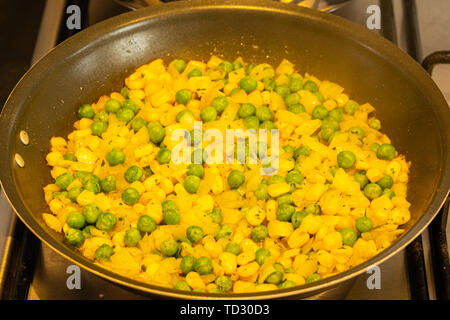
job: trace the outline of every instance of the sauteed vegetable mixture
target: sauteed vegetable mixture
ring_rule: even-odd
[[[147,283],[184,290],[217,293],[243,293],[292,287],[319,280],[347,270],[374,256],[389,246],[403,232],[399,227],[410,219],[409,204],[406,199],[409,165],[381,131],[381,122],[373,116],[374,108],[368,103],[360,104],[350,98],[339,85],[307,74],[299,75],[290,61],[284,60],[275,68],[266,63],[249,65],[240,58],[231,63],[213,55],[208,62],[174,60],[166,66],[160,58],[140,67],[126,79],[122,90],[100,98],[97,102],[83,105],[78,109],[78,120],[68,138],[56,137],[51,138],[51,151],[46,158],[55,182],[43,188],[50,212],[42,214],[45,223],[56,232],[64,232],[66,240],[86,257],[115,272]],[[207,147],[218,139],[207,139],[206,132],[214,128],[225,137],[227,129],[240,129],[244,131],[263,129],[270,133],[278,129],[279,135],[263,140],[260,132],[258,143],[252,143],[247,136],[243,140],[245,161],[238,162],[239,150],[219,149],[227,160],[222,163],[208,161]],[[184,138],[189,152],[186,161],[175,161],[174,150]],[[184,129],[185,136],[173,139],[177,129]],[[279,142],[275,150],[272,143],[276,137]]]

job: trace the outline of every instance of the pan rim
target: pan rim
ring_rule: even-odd
[[[442,101],[446,102],[434,83],[415,61],[387,40],[375,35],[361,26],[347,20],[305,8],[292,8],[280,3],[268,1],[213,1],[195,0],[189,2],[189,6],[185,5],[185,1],[166,4],[126,13],[104,21],[90,27],[65,41],[53,49],[44,57],[37,62],[21,79],[11,93],[0,116],[0,134],[5,137],[10,137],[13,126],[9,125],[6,113],[15,106],[14,100],[20,90],[24,90],[33,74],[46,70],[46,66],[55,56],[62,55],[67,48],[78,44],[78,50],[70,50],[71,54],[75,55],[102,40],[100,36],[115,32],[120,32],[153,18],[162,17],[167,15],[190,14],[194,11],[211,10],[234,10],[265,11],[308,18],[317,21],[321,21],[343,30],[352,28],[362,30],[353,34],[352,41],[360,40],[362,45],[370,49],[376,44],[383,46],[383,50],[395,58],[396,62],[400,62],[406,70],[411,70],[424,78],[430,88],[439,94]],[[313,283],[294,288],[260,293],[223,295],[224,294],[192,294],[184,293],[168,288],[152,285],[124,277],[86,260],[78,253],[69,249],[54,238],[44,239],[44,235],[51,235],[35,220],[30,222],[18,212],[26,209],[23,204],[19,203],[19,211],[11,202],[20,202],[20,197],[15,189],[15,185],[8,173],[0,171],[0,183],[10,204],[15,212],[24,223],[39,239],[70,261],[97,275],[122,285],[155,294],[177,298],[190,298],[197,299],[208,298],[213,299],[278,298],[309,293],[333,286],[350,279],[364,272],[370,266],[380,264],[405,247],[426,228],[443,204],[449,192],[450,180],[450,172],[448,168],[448,161],[450,152],[447,147],[447,152],[443,151],[445,160],[446,171],[442,173],[438,186],[442,191],[436,192],[423,216],[398,240],[388,248],[369,260],[347,271]],[[12,171],[12,160],[5,157],[9,154],[8,146],[5,142],[0,148],[3,152],[5,161],[9,161],[8,171]],[[99,35],[96,40],[87,43],[81,37],[91,38],[95,35]],[[450,128],[446,129],[446,137],[442,137],[441,141],[447,142],[450,135]],[[43,230],[44,234],[36,231]]]

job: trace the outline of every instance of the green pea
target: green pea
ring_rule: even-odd
[[[249,75],[251,72],[256,66],[255,64],[251,64],[247,66],[245,72],[246,70],[246,74]]]
[[[68,192],[68,197],[72,202],[76,202],[79,195],[83,190],[81,187],[72,187]]]
[[[75,162],[77,162],[77,160],[76,156],[72,153],[67,153],[69,154],[66,154],[63,156],[64,160]]]
[[[349,246],[353,246],[355,243],[357,239],[357,232],[352,228],[345,228],[338,231],[340,232],[342,236],[342,240],[343,244]]]
[[[224,276],[219,276],[215,279],[215,283],[220,290],[224,292],[227,292],[231,290],[233,285],[233,282],[229,276],[223,275]]]
[[[355,127],[350,128],[349,131],[352,134],[357,135],[360,139],[364,138],[365,134],[364,130],[360,127],[355,126]]]
[[[243,173],[238,170],[233,169],[229,174],[227,179],[228,181],[229,186],[233,189],[237,189],[238,188],[244,183],[245,179],[245,177]]]
[[[188,73],[188,78],[194,77],[198,77],[202,76],[202,71],[196,68],[194,69]]]
[[[256,130],[258,129],[260,124],[260,120],[255,116],[249,116],[244,119],[244,124],[247,129],[252,129]]]
[[[290,193],[286,193],[286,194],[281,195],[276,199],[279,206],[283,204],[287,204],[289,205],[293,204],[293,202],[291,198],[291,194]]]
[[[303,85],[302,80],[303,80],[301,76],[297,74],[297,76],[296,77],[292,76],[290,77],[289,86],[290,92],[295,93],[293,92],[298,92],[298,91],[303,89]]]
[[[296,183],[298,184],[303,182],[304,177],[300,171],[295,169],[291,171],[286,175],[286,182],[289,183]]]
[[[274,271],[268,276],[267,277],[264,282],[266,283],[278,285],[281,281],[283,276],[283,273],[279,271]]]
[[[70,228],[66,231],[65,235],[65,239],[72,245],[79,247],[84,242],[85,238],[82,231],[74,228]]]
[[[199,145],[202,141],[202,132],[203,131],[199,130],[192,129],[189,133],[191,141],[191,146],[195,146]]]
[[[130,121],[134,118],[135,114],[131,109],[125,108],[121,108],[116,114],[117,117],[120,121],[128,123]]]
[[[288,85],[277,85],[275,88],[275,92],[279,95],[284,99],[291,93],[291,91]]]
[[[224,96],[218,96],[214,98],[212,102],[212,107],[216,110],[218,114],[222,113],[228,105],[228,99]]]
[[[278,288],[281,289],[285,289],[297,286],[297,285],[294,281],[288,280],[286,280],[284,281],[278,285]]]
[[[241,89],[242,89],[247,93],[249,93],[253,91],[257,88],[257,80],[251,76],[247,76],[243,78],[242,78],[239,83]]]
[[[380,146],[378,143],[374,143],[370,146],[370,150],[375,153],[376,153],[378,149]]]
[[[125,160],[125,155],[122,150],[121,150],[117,148],[113,148],[106,156],[106,159],[109,165],[111,166],[115,166],[121,164],[123,164]]]
[[[128,205],[132,205],[138,202],[139,200],[139,193],[135,188],[131,187],[129,187],[123,191],[121,197],[125,204],[126,203]]]
[[[147,127],[149,131],[149,137],[152,143],[153,142],[154,144],[158,144],[163,141],[163,140],[165,136],[165,131],[163,127],[162,127],[160,123],[155,121],[156,122],[150,122],[148,126]]]
[[[274,78],[272,77],[267,77],[263,78],[264,89],[269,91],[273,91],[274,90],[276,86],[276,82]]]
[[[187,255],[183,257],[180,263],[180,266],[183,273],[184,274],[186,275],[193,270],[193,268],[195,260],[194,256],[190,255]]]
[[[162,207],[163,211],[169,210],[171,209],[179,211],[177,210],[179,210],[178,206],[175,201],[171,200],[164,200],[166,201],[162,202]]]
[[[287,204],[283,204],[279,206],[277,210],[277,219],[281,221],[290,221],[295,209],[292,205]]]
[[[177,91],[175,95],[175,100],[176,98],[177,103],[185,105],[191,100],[192,96],[191,92],[189,90],[185,89],[180,89],[182,90]]]
[[[396,153],[396,151],[394,147],[390,144],[383,144],[381,145],[380,145],[376,152],[376,154],[379,159],[386,160],[390,161],[391,160],[395,157]]]
[[[138,181],[143,177],[144,173],[143,169],[136,165],[134,165],[130,167],[125,171],[124,176],[125,180],[129,183],[131,183],[135,181]]]
[[[371,231],[373,228],[373,223],[371,219],[367,217],[364,216],[356,220],[356,221],[355,225],[358,231],[362,233]]]
[[[322,93],[318,91],[314,92],[313,93],[321,103],[325,101],[325,99]]]
[[[71,227],[76,229],[80,229],[83,228],[86,222],[86,221],[82,213],[74,211],[72,212],[70,212],[66,219],[66,223]]]
[[[142,128],[147,126],[147,121],[144,119],[140,117],[133,119],[131,123],[131,127],[134,131],[135,133],[139,131]]]
[[[171,62],[171,63],[176,70],[181,74],[185,69],[187,65],[185,61],[180,59],[176,59]]]
[[[92,179],[88,180],[83,184],[83,189],[93,192],[95,194],[96,194],[100,193],[101,189],[101,187],[99,183],[95,180]]]
[[[195,175],[190,175],[186,177],[184,181],[184,186],[187,192],[188,191],[190,193],[196,193],[200,185],[200,181],[201,181],[200,177],[199,177]]]
[[[283,176],[279,175],[273,175],[269,181],[268,185],[269,184],[270,186],[270,184],[281,183],[285,182],[285,178]]]
[[[380,187],[384,189],[388,189],[392,187],[393,183],[393,179],[390,175],[386,174],[381,178],[381,179],[376,182]]]
[[[263,265],[266,260],[271,256],[271,254],[269,250],[265,248],[259,248],[255,253],[255,260],[259,265]]]
[[[369,183],[369,181],[366,175],[366,171],[363,170],[358,172],[354,174],[354,180],[358,182],[360,185],[360,189],[363,190],[365,186]]]
[[[185,291],[192,291],[192,290],[188,284],[185,280],[181,280],[177,282],[176,282],[173,287],[175,289]]]
[[[376,130],[380,130],[381,128],[381,124],[380,120],[376,119],[371,119],[369,122],[369,127]]]
[[[233,233],[233,228],[230,226],[226,225],[222,225],[218,232],[215,236],[215,239],[218,240],[222,238],[226,238],[231,236]]]
[[[64,191],[60,192],[54,192],[52,195],[54,200],[55,199],[59,199],[61,197],[68,197],[68,193],[67,191]]]
[[[337,158],[338,165],[340,168],[349,169],[353,167],[356,161],[356,157],[353,152],[349,151],[343,151],[338,153]]]
[[[261,106],[256,109],[256,116],[261,122],[263,121],[267,121],[272,120],[273,117],[270,108],[266,106]]]
[[[138,112],[139,108],[133,100],[127,99],[123,102],[122,107],[126,109],[129,109],[134,112],[132,113],[135,114]]]
[[[229,96],[232,96],[237,93],[242,89],[239,88],[235,88],[230,91]]]
[[[100,214],[96,222],[96,228],[100,230],[105,231],[107,232],[112,230],[116,224],[117,223],[117,219],[115,215],[109,212],[105,212],[105,213]]]
[[[252,230],[250,235],[253,241],[258,242],[264,240],[268,235],[268,230],[266,226],[264,225],[259,225],[255,227]]]
[[[238,111],[238,113],[239,117],[244,118],[248,117],[249,116],[255,115],[256,109],[254,105],[249,103],[245,103],[241,105]]]
[[[330,111],[329,112],[329,117],[332,119],[336,120],[338,122],[342,122],[343,120],[343,112],[341,108],[337,108]]]
[[[114,253],[114,251],[112,247],[107,244],[104,244],[101,246],[95,251],[94,258],[98,260],[109,260],[110,258]]]
[[[227,74],[232,71],[234,70],[233,64],[231,62],[227,61],[223,61],[219,64],[219,68],[220,66]]]
[[[218,209],[214,209],[207,215],[211,217],[213,223],[221,223],[222,219],[222,215],[220,210]]]
[[[208,122],[213,121],[217,119],[217,111],[214,107],[210,106],[209,107],[203,108],[201,112],[200,113],[200,118],[203,120],[201,121]]]
[[[125,245],[128,247],[136,247],[141,239],[142,239],[140,232],[137,228],[131,228],[126,231],[124,238]]]
[[[270,130],[275,129],[275,125],[273,121],[267,120],[268,121],[264,121],[260,124],[259,128],[262,129]]]
[[[335,131],[331,128],[322,128],[321,132],[320,130],[320,135],[322,139],[328,141],[329,139]]]
[[[314,119],[318,119],[322,120],[326,118],[328,115],[328,110],[322,105],[318,105],[316,106],[315,106],[312,112],[312,118]]]
[[[101,187],[103,191],[107,193],[116,190],[116,180],[114,176],[108,176],[101,180]]]
[[[226,252],[228,252],[233,254],[237,256],[238,255],[241,253],[241,248],[239,244],[234,242],[231,242],[227,244],[224,250]]]
[[[204,232],[202,228],[198,226],[192,225],[187,228],[186,233],[187,238],[192,242],[198,242],[203,238],[204,234]]]
[[[94,109],[93,108],[90,104],[83,104],[78,110],[78,116],[80,119],[83,118],[87,118],[91,119],[94,117],[95,113]]]
[[[286,96],[285,101],[286,105],[288,108],[293,105],[300,104],[300,96],[299,94],[294,92],[295,93],[291,93]]]
[[[163,254],[167,256],[174,256],[176,253],[179,247],[179,246],[178,242],[173,239],[169,239],[162,242],[160,247]]]
[[[122,88],[120,92],[120,93],[124,98],[128,98],[129,92],[129,88],[125,86],[125,87]]]
[[[295,229],[299,227],[301,224],[303,220],[309,213],[307,213],[304,211],[296,211],[296,212],[292,214],[291,218],[291,222],[292,224]]]
[[[309,80],[308,81],[307,80],[303,86],[303,89],[308,90],[312,92],[314,92],[318,91],[318,87],[316,83],[314,82],[315,81]]]
[[[116,113],[121,109],[121,105],[120,101],[119,101],[115,99],[109,99],[105,104],[105,110],[110,113]]]
[[[356,101],[352,100],[349,100],[344,106],[344,112],[347,114],[352,115],[358,110],[359,106],[359,105]]]
[[[241,68],[243,68],[243,66],[241,62],[236,60],[236,62],[235,60],[232,64],[233,66],[233,70],[237,70]]]
[[[371,200],[375,199],[381,196],[382,192],[382,189],[378,184],[374,183],[370,183],[365,186],[364,191],[365,196]]]
[[[322,123],[321,128],[323,129],[325,128],[334,130],[333,131],[333,132],[339,129],[339,122],[336,120],[328,116],[328,117],[322,120]]]
[[[172,225],[179,224],[181,218],[180,214],[178,210],[170,209],[163,211],[163,221],[168,225]]]
[[[100,208],[97,205],[93,204],[88,204],[83,208],[82,213],[87,223],[92,224],[96,223],[96,222],[98,218],[101,214],[102,212]]]
[[[321,211],[321,209],[320,205],[316,204],[310,204],[306,206],[304,211],[308,214],[319,215],[320,215]]]
[[[300,156],[304,156],[307,157],[310,155],[310,148],[306,146],[303,145],[295,149],[293,157],[296,159]]]
[[[166,164],[170,162],[171,158],[171,152],[170,150],[165,148],[161,148],[157,154],[156,158],[159,163],[162,164]]]
[[[298,103],[299,104],[294,104],[287,107],[288,111],[289,111],[295,114],[299,114],[305,112],[306,112],[306,110],[304,106],[302,104]]]
[[[384,189],[382,193],[382,195],[386,195],[391,199],[395,196],[395,192],[390,189]]]
[[[317,273],[313,273],[313,274],[306,278],[305,282],[307,283],[311,283],[317,281],[321,279],[320,275]]]
[[[195,164],[189,164],[187,168],[187,173],[185,173],[189,176],[190,175],[194,175],[200,177],[198,178],[203,178],[204,174],[204,169],[202,165],[201,164],[197,164],[193,163]]]
[[[195,260],[193,265],[193,269],[198,273],[201,275],[205,275],[213,273],[213,266],[211,261],[210,258],[204,256]]]
[[[60,189],[65,190],[66,190],[69,185],[74,181],[74,176],[70,173],[67,172],[60,175],[55,179],[55,183]]]
[[[156,228],[156,221],[151,217],[147,215],[142,215],[138,220],[137,227],[139,231],[149,233],[153,232]]]

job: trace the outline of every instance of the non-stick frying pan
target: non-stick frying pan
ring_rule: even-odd
[[[412,220],[405,226],[406,231],[393,245],[369,261],[338,275],[303,286],[274,292],[233,295],[239,298],[272,298],[296,295],[302,296],[337,285],[359,274],[372,265],[380,263],[403,248],[424,230],[438,211],[448,193],[450,182],[449,158],[450,114],[448,106],[439,90],[424,70],[408,56],[392,44],[368,30],[338,17],[307,9],[288,6],[273,1],[248,0],[244,1],[207,1],[175,2],[124,14],[92,26],[64,42],[42,59],[23,77],[10,96],[0,116],[0,177],[5,193],[22,221],[44,242],[68,259],[96,274],[126,286],[159,295],[174,297],[230,297],[222,295],[184,293],[135,281],[105,270],[88,260],[63,241],[63,235],[52,231],[42,222],[41,213],[48,211],[41,188],[52,180],[45,159],[51,136],[65,136],[71,131],[77,109],[81,104],[95,101],[99,96],[121,88],[125,77],[138,66],[159,57],[169,61],[176,57],[186,59],[208,59],[211,54],[221,54],[229,60],[241,55],[246,61],[278,64],[284,57],[295,63],[297,69],[340,84],[357,102],[369,102],[376,107],[376,114],[383,124],[382,130],[391,137],[396,148],[412,162],[408,198],[411,203]],[[27,146],[20,139],[20,130],[27,131],[30,140]],[[26,161],[24,167],[18,166],[14,159],[17,153]]]

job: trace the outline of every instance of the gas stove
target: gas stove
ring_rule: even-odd
[[[72,263],[64,258],[42,243],[16,218],[4,194],[0,192],[0,253],[1,265],[0,292],[3,299],[146,299],[153,298],[105,280],[82,269],[80,287],[67,285]],[[413,1],[391,0],[354,0],[332,13],[367,27],[396,44],[419,62],[434,51],[450,48],[450,39],[446,33],[450,24],[450,18],[445,13],[450,11],[450,2],[443,0],[433,2],[434,7],[422,0]],[[370,286],[370,273],[365,273],[343,284],[339,288],[330,290],[310,298],[313,299],[365,299],[369,300],[386,299],[429,299],[444,298],[445,290],[435,285],[435,279],[439,280],[442,275],[432,271],[439,259],[446,259],[433,251],[432,240],[437,231],[449,235],[449,227],[445,214],[409,246],[380,265],[381,281],[378,286]],[[76,28],[68,28],[68,18],[71,11],[69,7],[74,4],[79,7],[82,18],[80,27],[84,28],[129,10],[111,0],[75,1],[47,0],[41,19],[39,31],[35,45],[32,62],[36,61],[57,44],[80,30]],[[436,66],[432,76],[448,100],[450,100],[450,89],[449,66]]]

